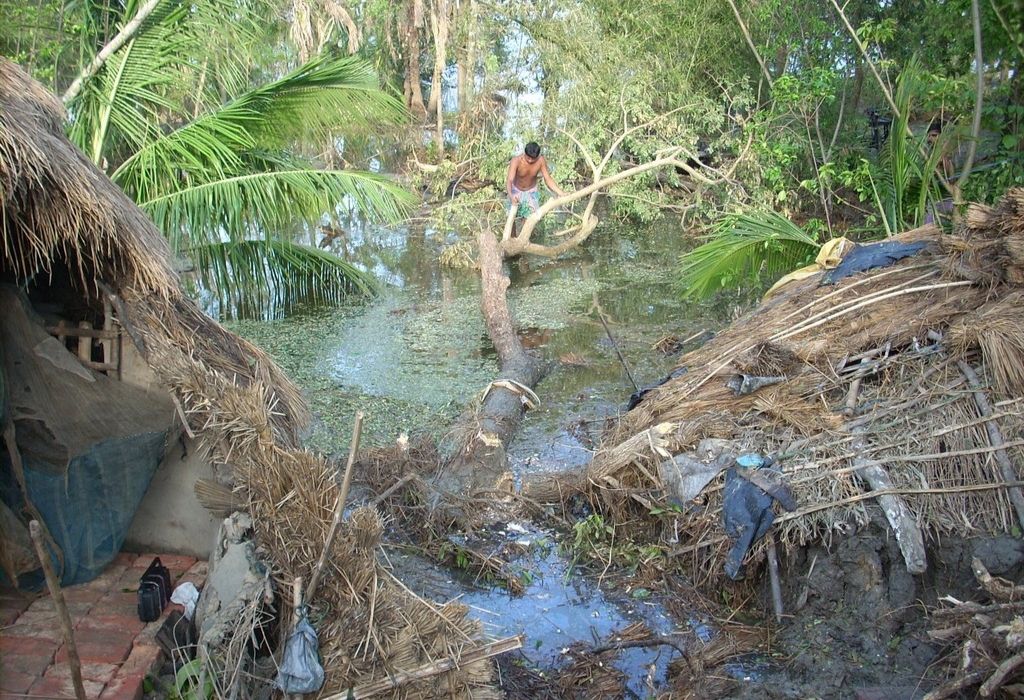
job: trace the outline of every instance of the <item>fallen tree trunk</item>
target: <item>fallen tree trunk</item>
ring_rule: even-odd
[[[479,260],[482,284],[481,305],[489,337],[497,352],[500,364],[500,376],[490,384],[480,405],[475,411],[461,418],[452,433],[464,436],[457,452],[443,468],[433,484],[441,493],[470,494],[475,491],[493,489],[507,469],[506,446],[517,430],[527,406],[537,400],[532,390],[545,373],[542,363],[524,349],[515,331],[507,303],[506,292],[510,282],[502,267],[502,257],[498,242],[490,231],[482,231],[479,237]]]

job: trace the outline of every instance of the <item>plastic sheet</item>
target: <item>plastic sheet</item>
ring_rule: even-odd
[[[283,659],[275,680],[276,687],[286,693],[313,693],[319,691],[324,681],[324,672],[319,659],[318,637],[303,611],[295,629],[286,641]]]

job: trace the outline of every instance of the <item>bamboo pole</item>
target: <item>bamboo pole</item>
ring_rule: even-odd
[[[1007,446],[998,425],[994,419],[992,409],[983,391],[981,382],[973,368],[963,360],[957,362],[959,368],[964,375],[973,391],[974,400],[980,414],[987,419],[985,425],[990,444],[994,449],[994,455],[1003,480],[1008,484],[1018,481],[1017,468],[1011,463],[1006,450]],[[1020,525],[1024,529],[1024,495],[1018,487],[1012,485],[1009,489],[1009,497],[1016,513]]]
[[[87,700],[81,673],[81,664],[73,634],[73,628],[64,597],[45,546],[39,522],[33,519],[29,524],[30,535],[45,575],[46,583],[58,615],[67,652],[71,675],[77,700]]]
[[[360,440],[364,415],[362,411],[358,411],[355,416],[355,424],[343,481],[335,507],[333,519],[322,552],[311,577],[306,593],[307,604],[314,596],[326,562],[327,557],[335,539],[344,511],[345,503],[350,486],[353,467]]]
[[[113,343],[112,339],[113,327],[113,319],[112,304],[108,298],[104,298],[103,305],[103,311],[104,315],[103,324],[103,331],[107,334],[99,341],[102,347],[102,362],[107,365],[111,365],[113,357]]]

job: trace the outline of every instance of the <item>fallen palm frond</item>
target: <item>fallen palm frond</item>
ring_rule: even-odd
[[[683,256],[679,285],[684,295],[696,297],[706,296],[727,284],[762,273],[769,277],[776,277],[795,268],[813,257],[820,244],[788,219],[773,211],[753,212],[726,216],[702,245]]]

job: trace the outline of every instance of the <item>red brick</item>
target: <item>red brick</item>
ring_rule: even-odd
[[[62,633],[59,625],[54,621],[50,623],[33,622],[23,623],[20,618],[14,625],[5,628],[4,633],[4,637],[8,637],[30,638],[42,640],[46,640],[56,643],[62,641]]]
[[[106,630],[129,633],[134,636],[143,630],[146,624],[138,618],[137,609],[133,609],[129,615],[108,613],[98,608],[86,618],[81,621],[76,629],[86,630],[87,629]]]
[[[141,700],[143,695],[145,675],[121,675],[119,674],[110,682],[106,686],[100,696],[100,700]]]
[[[15,594],[5,594],[0,597],[0,628],[5,627],[15,622],[18,617],[32,603],[32,598]]]
[[[118,582],[129,568],[126,565],[120,564],[109,565],[100,575],[82,586],[94,591],[106,592]]]
[[[132,565],[138,557],[136,554],[125,552],[119,552],[112,561],[111,564],[126,567],[128,567]]]
[[[94,605],[90,611],[90,618],[94,614],[109,616],[121,616],[126,617],[133,616],[137,617],[138,603],[137,592],[133,591],[113,591],[106,594]]]
[[[39,677],[43,675],[46,670],[53,662],[54,655],[52,651],[48,654],[38,654],[5,653],[0,659],[0,678],[9,673],[15,673]]]
[[[23,619],[28,615],[30,620],[52,621],[59,625],[59,618],[51,597],[45,597],[34,602],[19,619]],[[90,602],[72,601],[65,599],[68,613],[73,623],[88,614],[91,606]]]
[[[208,576],[208,562],[204,561],[198,561],[188,569],[180,578],[176,583],[179,585],[184,582],[188,581],[193,583],[197,588],[201,588],[205,583]]]
[[[119,669],[118,664],[87,662],[82,661],[80,668],[83,680],[92,681],[103,685],[110,681],[117,673]],[[46,678],[57,677],[71,679],[70,665],[65,661],[50,667],[42,677]]]
[[[80,659],[84,663],[102,663],[119,664],[127,658],[133,645],[133,637],[129,634],[116,634],[94,630],[87,630],[81,635],[76,635],[76,646]],[[55,661],[65,661],[67,657],[67,649],[62,646],[55,655]]]
[[[10,655],[43,656],[52,658],[59,642],[35,637],[23,637],[12,634],[8,628],[0,638],[0,660]]]
[[[88,584],[72,586],[64,590],[65,601],[69,604],[86,604],[90,606],[94,604],[105,594],[106,590],[101,587],[93,587]]]
[[[158,669],[163,660],[163,651],[157,644],[135,644],[129,656],[122,665],[118,675],[135,675],[140,674],[144,676]]]
[[[65,674],[57,673],[45,676],[34,683],[29,690],[28,694],[53,698],[75,698],[74,685],[69,672]],[[87,698],[98,698],[104,687],[103,683],[82,679]]]
[[[39,678],[39,676],[5,669],[0,675],[0,698],[6,697],[6,693],[22,695],[28,692],[31,687]]]

